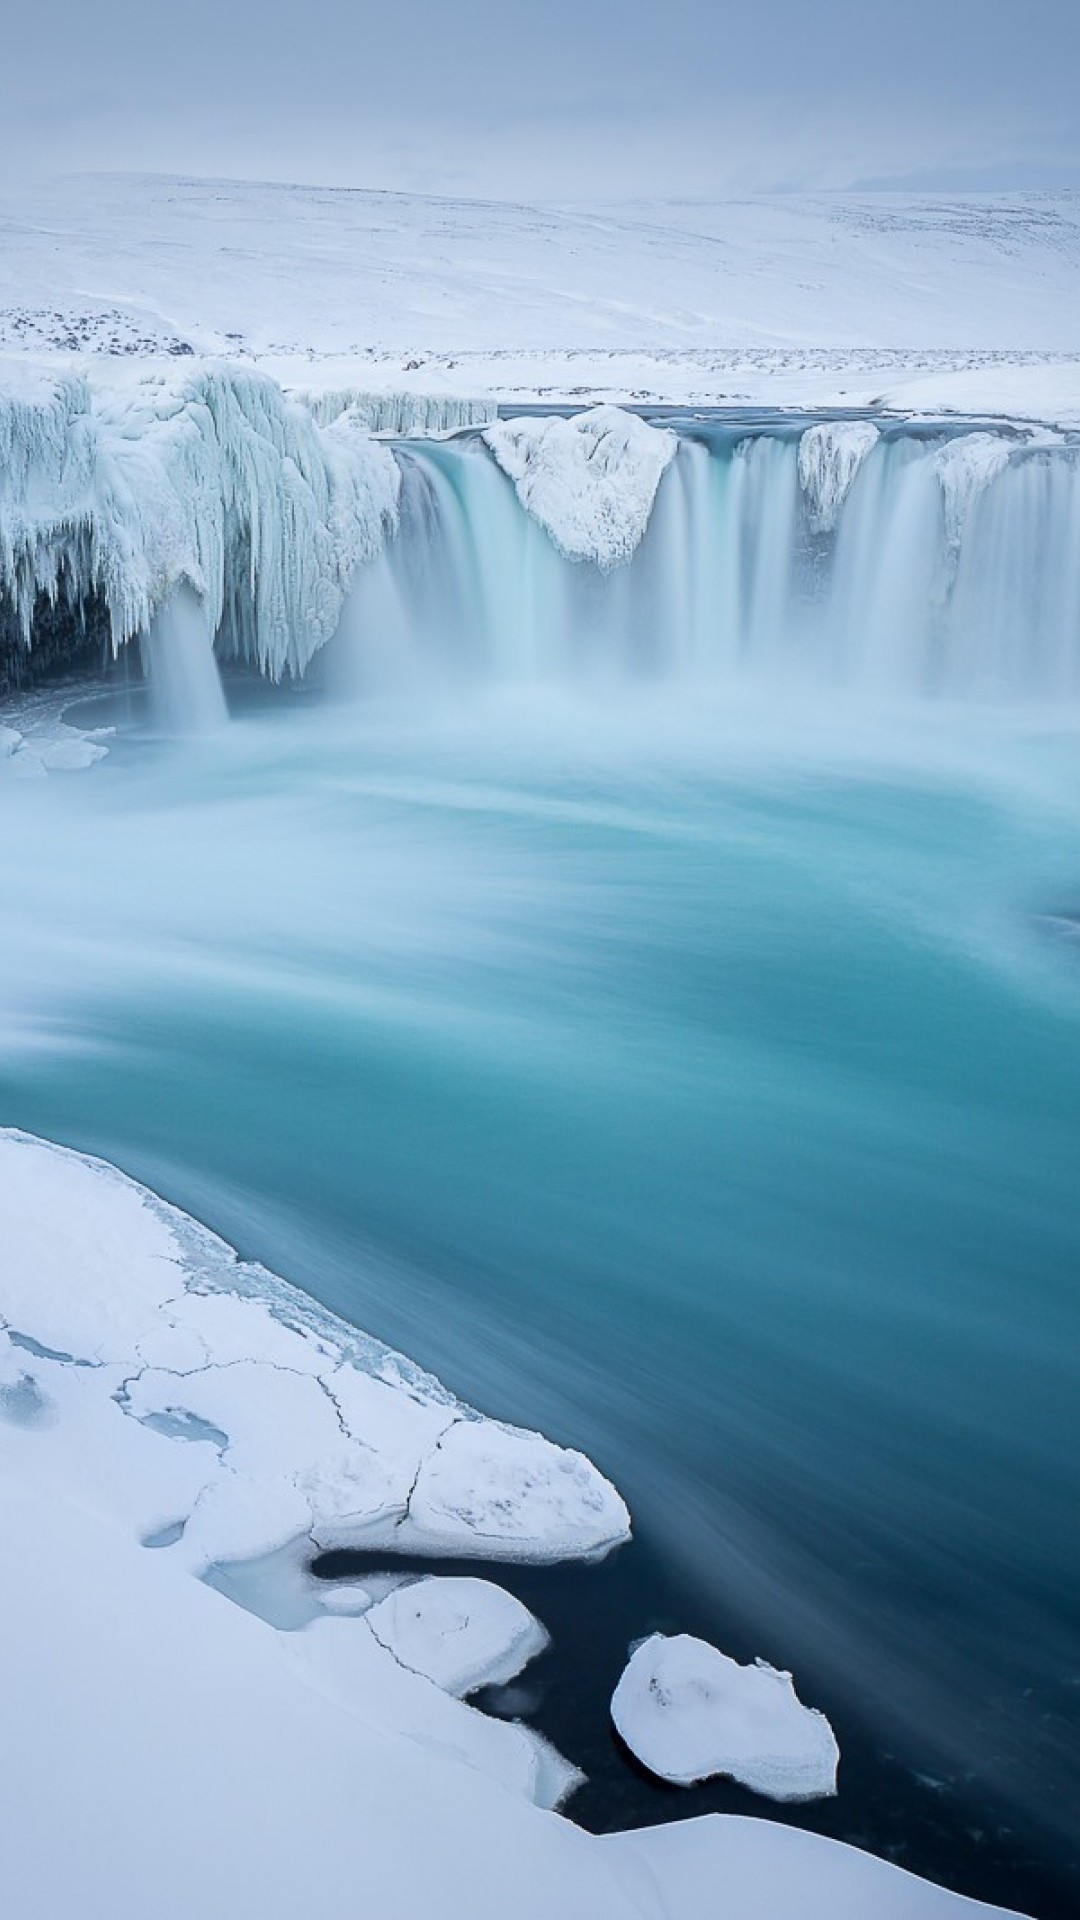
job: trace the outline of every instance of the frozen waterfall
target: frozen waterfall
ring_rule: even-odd
[[[1044,432],[894,421],[806,422],[781,417],[753,427],[716,419],[682,422],[676,434],[634,423],[635,432],[614,443],[607,418],[591,439],[540,419],[399,451],[402,474],[399,531],[356,580],[334,655],[354,686],[443,679],[734,681],[860,691],[875,697],[1052,698],[1080,694],[1080,444]]]
[[[862,691],[874,697],[1057,698],[1080,693],[1080,440],[1039,428],[896,418],[702,415],[652,424],[609,405],[574,416],[537,413],[444,435],[454,407],[432,404],[440,438],[376,441],[371,408],[349,389],[316,406],[248,369],[197,364],[100,378],[14,371],[0,383],[0,665],[55,645],[56,622],[107,632],[113,652],[138,636],[163,709],[182,727],[205,724],[218,708],[216,661],[245,660],[272,679],[301,678],[324,648],[326,684],[358,692],[492,682],[731,682]]]

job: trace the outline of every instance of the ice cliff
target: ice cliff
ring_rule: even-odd
[[[37,370],[14,364],[0,374],[0,592],[25,646],[30,646],[37,606],[65,601],[76,614],[95,599],[105,602],[113,651],[149,629],[155,614],[184,582],[201,597],[207,630],[225,652],[250,660],[272,678],[300,672],[336,628],[344,596],[358,567],[377,553],[396,518],[399,471],[389,451],[372,440],[356,410],[346,405],[326,428],[272,380],[254,371],[211,363],[141,369],[133,379]]]

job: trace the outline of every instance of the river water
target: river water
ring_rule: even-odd
[[[108,759],[81,776],[4,784],[0,956],[0,1119],[105,1155],[358,1324],[400,1346],[480,1407],[586,1448],[628,1497],[638,1537],[623,1566],[550,1601],[585,1673],[556,1729],[571,1744],[586,1701],[595,1724],[630,1637],[660,1619],[793,1669],[803,1699],[829,1708],[846,1754],[837,1804],[792,1815],[1049,1918],[1076,1910],[1080,1689],[1080,945],[1079,728],[1067,712],[649,686],[564,692],[488,688],[426,704],[411,695],[350,709],[307,696],[249,705],[209,739],[172,743],[123,724]],[[595,1759],[591,1824],[698,1811],[695,1795],[636,1799],[613,1750]],[[707,1803],[768,1811],[723,1791]]]

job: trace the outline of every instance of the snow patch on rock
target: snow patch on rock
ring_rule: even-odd
[[[716,1775],[726,1775],[754,1791],[777,1801],[801,1801],[835,1794],[839,1749],[826,1716],[798,1702],[791,1676],[761,1661],[745,1668],[707,1643],[688,1635],[668,1637],[656,1633],[635,1649],[612,1698],[612,1718],[622,1738],[645,1767],[670,1783],[688,1786]]]

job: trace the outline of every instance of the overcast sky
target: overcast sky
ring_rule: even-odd
[[[898,184],[986,187],[1080,185],[1080,0],[696,0],[385,0],[180,0],[170,9],[148,0],[4,0],[4,103],[0,123],[0,161],[6,169],[123,167],[503,196],[576,196]]]

